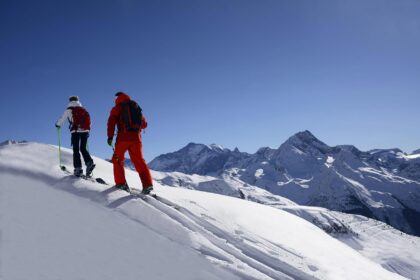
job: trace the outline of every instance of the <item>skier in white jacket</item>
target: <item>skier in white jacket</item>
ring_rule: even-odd
[[[71,142],[73,149],[73,155],[74,175],[81,176],[83,172],[80,154],[81,153],[83,157],[86,167],[86,176],[90,176],[92,172],[95,167],[95,165],[87,149],[87,143],[89,135],[91,122],[89,114],[80,102],[78,96],[71,96],[69,99],[70,103],[68,105],[61,118],[60,117],[55,124],[58,129],[63,125],[66,120],[69,122],[69,127],[71,134]]]

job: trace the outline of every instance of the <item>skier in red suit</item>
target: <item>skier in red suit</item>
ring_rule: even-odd
[[[136,170],[139,174],[143,188],[143,193],[147,194],[153,190],[153,183],[151,173],[143,157],[141,137],[141,130],[147,128],[147,121],[141,112],[141,108],[124,92],[118,92],[116,95],[115,105],[112,109],[109,116],[107,128],[108,141],[108,145],[112,146],[115,128],[116,125],[118,131],[117,134],[114,154],[112,159],[113,165],[115,183],[115,187],[129,191],[129,188],[125,178],[124,165],[124,160],[125,152],[128,151],[131,160]]]

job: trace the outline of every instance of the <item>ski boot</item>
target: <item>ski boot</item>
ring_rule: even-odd
[[[151,191],[153,191],[153,186],[148,186],[150,187],[147,187],[142,190],[142,194],[146,195],[150,194]]]
[[[123,190],[129,192],[130,192],[130,190],[127,184],[124,184],[120,185],[116,184],[114,187],[118,189]]]
[[[83,175],[83,171],[82,168],[75,168],[74,171],[74,176],[79,177],[81,177]]]
[[[86,167],[86,177],[90,177],[92,173],[93,170],[96,166],[93,161],[89,163],[88,163]]]

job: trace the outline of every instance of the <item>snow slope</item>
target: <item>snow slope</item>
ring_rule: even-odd
[[[380,264],[387,269],[405,276],[411,279],[420,279],[420,238],[403,233],[382,222],[358,215],[343,213],[319,207],[301,206],[283,197],[275,195],[261,188],[249,185],[234,177],[226,176],[222,178],[209,176],[191,175],[175,172],[154,172],[154,179],[162,185],[211,192],[241,198],[283,210],[298,216],[317,226],[333,237],[347,244],[365,256]]]
[[[105,188],[89,182],[75,180],[62,174],[55,166],[55,148],[42,145],[32,144],[24,146],[18,145],[0,149],[0,211],[1,215],[0,228],[1,237],[0,244],[0,274],[3,279],[125,279],[226,279],[238,279],[233,274],[220,267],[216,267],[194,250],[169,239],[171,234],[185,234],[177,229],[170,230],[169,225],[167,234],[159,233],[134,218],[127,218],[123,211],[116,211],[111,207],[106,207],[107,196],[103,192]],[[138,212],[150,218],[157,213],[147,207],[140,207]],[[110,195],[114,201],[126,194],[116,193]],[[167,223],[164,216],[159,218],[155,223]],[[190,265],[194,270],[187,269]]]
[[[57,167],[57,148],[53,146],[31,143],[0,146],[0,279],[217,279],[404,279],[402,277],[385,269],[353,248],[333,238],[317,227],[303,219],[279,209],[235,198],[179,188],[165,187],[156,182],[155,187],[161,200],[135,198],[122,191],[66,175]],[[96,175],[112,183],[112,168],[109,162],[95,158],[97,165]],[[127,178],[130,185],[135,186],[140,183],[136,173],[127,170]],[[70,168],[71,154],[65,149],[63,159],[66,166]]]

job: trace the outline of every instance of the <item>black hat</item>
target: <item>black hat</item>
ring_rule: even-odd
[[[120,91],[116,93],[115,96],[118,96],[122,94],[127,94],[124,92]]]
[[[70,96],[69,99],[69,101],[79,101],[79,97],[77,96]]]

